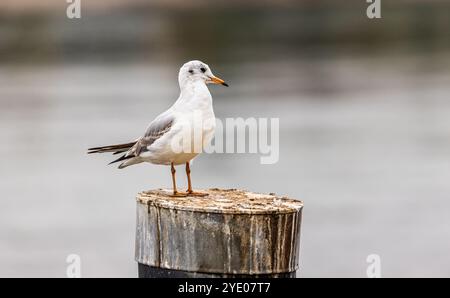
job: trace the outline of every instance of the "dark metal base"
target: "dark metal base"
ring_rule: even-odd
[[[292,272],[271,274],[258,274],[254,275],[240,274],[218,274],[212,273],[190,272],[186,271],[174,270],[150,266],[143,264],[138,263],[138,274],[139,278],[296,278],[296,271]]]

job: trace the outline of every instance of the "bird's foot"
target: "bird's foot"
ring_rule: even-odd
[[[209,195],[208,193],[198,192],[190,190],[189,190],[185,193],[189,196],[195,196],[204,197]]]
[[[177,192],[174,192],[169,196],[174,197],[187,197],[188,195],[188,194],[184,192],[180,192],[176,191]]]

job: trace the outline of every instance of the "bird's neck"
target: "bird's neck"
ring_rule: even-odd
[[[189,106],[195,109],[197,108],[199,109],[207,107],[212,106],[212,98],[209,90],[206,85],[204,81],[194,81],[192,82],[188,82],[180,87],[181,93],[180,91],[180,96],[176,104],[190,105]]]

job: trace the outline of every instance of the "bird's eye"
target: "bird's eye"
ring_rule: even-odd
[[[206,68],[202,67],[200,69],[202,73],[205,73],[206,72]]]
[[[189,70],[189,73],[192,74],[195,72],[193,70]]]

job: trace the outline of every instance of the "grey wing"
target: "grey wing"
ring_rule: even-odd
[[[148,147],[150,146],[157,140],[170,131],[173,126],[175,119],[172,114],[171,116],[166,112],[157,117],[154,121],[151,122],[145,133],[143,137],[139,138],[129,150],[127,151],[122,150],[117,153],[125,152],[125,154],[110,163],[111,164],[119,162],[124,161],[118,168],[123,168],[129,165],[126,161],[140,156],[141,153],[148,151]]]
[[[164,135],[169,132],[173,125],[174,121],[174,117],[170,115],[163,114],[158,116],[155,120],[151,122],[144,135],[144,136],[139,139],[130,151],[135,156],[139,156],[143,152],[148,151],[148,147],[152,145],[153,143]]]

